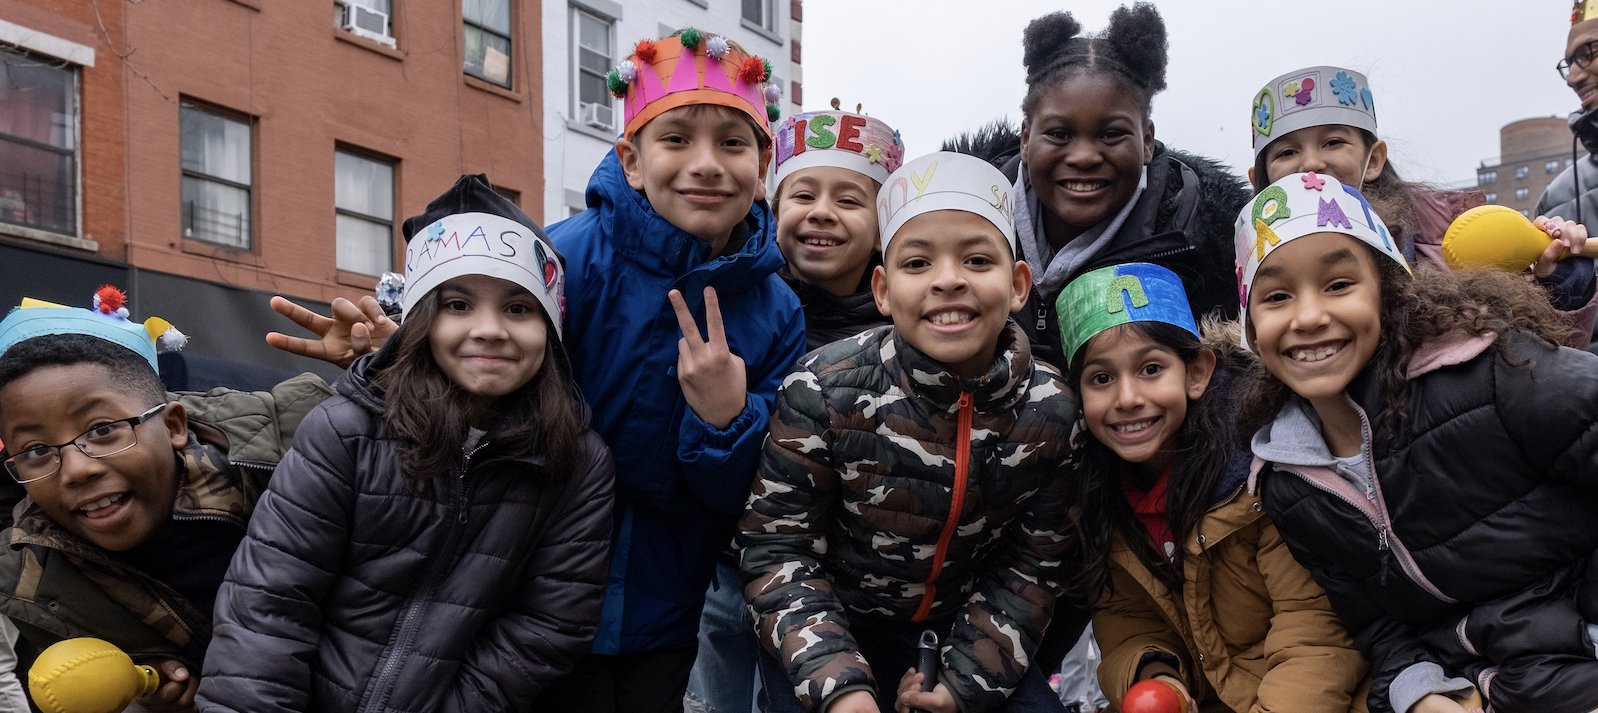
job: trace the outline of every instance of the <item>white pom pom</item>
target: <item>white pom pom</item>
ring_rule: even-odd
[[[122,318],[122,319],[127,320],[129,315],[129,310],[125,307],[121,307],[116,310],[116,315]]]
[[[767,104],[775,104],[779,103],[782,97],[780,88],[775,83],[764,87],[764,97]]]
[[[629,84],[633,82],[637,76],[637,66],[630,60],[625,60],[617,67],[619,76],[622,81]]]
[[[730,46],[727,40],[723,37],[716,35],[709,38],[706,42],[706,47],[708,55],[719,60],[730,50]]]
[[[169,328],[163,332],[157,343],[161,352],[175,352],[180,351],[186,346],[187,338],[185,335],[175,328]]]
[[[93,306],[93,311],[99,311],[101,303],[101,299],[98,294],[94,294],[92,298]]]

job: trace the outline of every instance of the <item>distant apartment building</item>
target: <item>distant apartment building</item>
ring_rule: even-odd
[[[752,53],[772,61],[774,83],[781,88],[783,116],[797,111],[802,102],[801,43],[802,7],[800,0],[546,0],[543,6],[544,123],[544,178],[543,215],[551,223],[585,210],[584,194],[590,175],[613,146],[622,128],[620,105],[606,90],[605,74],[631,54],[632,46],[642,39],[657,39],[687,27],[730,38]]]
[[[1557,175],[1573,164],[1572,135],[1564,118],[1545,117],[1520,120],[1503,126],[1500,131],[1500,157],[1483,161],[1477,170],[1476,187],[1486,194],[1487,203],[1507,206],[1531,218],[1541,194]],[[1580,150],[1578,156],[1585,156],[1585,150]]]
[[[534,0],[334,0],[330,2],[275,2],[268,0],[186,0],[179,2],[0,0],[0,311],[28,296],[82,306],[102,281],[126,288],[134,314],[163,316],[191,335],[191,362],[274,375],[325,366],[266,348],[261,336],[266,330],[292,331],[292,325],[265,307],[271,293],[325,308],[328,300],[370,294],[378,274],[403,267],[400,224],[465,173],[487,173],[492,183],[538,221],[544,217],[544,9]]]

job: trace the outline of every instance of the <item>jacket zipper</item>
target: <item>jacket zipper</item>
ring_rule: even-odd
[[[956,438],[956,469],[949,515],[940,535],[935,551],[931,572],[926,582],[922,601],[911,621],[922,622],[928,616],[933,605],[936,593],[935,582],[940,575],[944,564],[949,544],[957,528],[962,512],[969,471],[971,440],[970,435],[971,431],[974,397],[971,392],[962,392],[958,402],[959,406],[957,421],[958,434]]]
[[[1372,430],[1366,413],[1354,400],[1345,395],[1350,405],[1359,413],[1362,424],[1362,454],[1369,469],[1375,504],[1382,521],[1382,528],[1379,532],[1383,546],[1397,558],[1401,568],[1411,580],[1434,597],[1448,604],[1454,604],[1458,601],[1449,597],[1440,591],[1420,570],[1407,548],[1391,531],[1391,518],[1387,509],[1375,468],[1375,464],[1370,449],[1373,438]]]

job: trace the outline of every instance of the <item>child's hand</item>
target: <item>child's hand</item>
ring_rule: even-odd
[[[194,702],[200,676],[192,674],[182,663],[169,659],[162,659],[154,664],[164,683],[153,693],[135,701],[152,713],[192,713],[198,710]]]
[[[1148,678],[1153,679],[1158,679],[1170,684],[1179,691],[1184,699],[1188,701],[1188,713],[1197,713],[1197,708],[1196,701],[1190,693],[1183,682],[1177,677],[1166,673],[1159,673]]]
[[[336,298],[332,304],[332,318],[324,317],[277,295],[270,300],[272,308],[318,336],[319,341],[289,336],[274,332],[266,336],[267,343],[276,348],[296,354],[318,359],[346,368],[359,356],[377,350],[399,326],[386,316],[374,297],[368,295],[361,298],[358,306],[344,298]]]
[[[912,710],[921,710],[930,713],[958,713],[958,708],[948,688],[942,683],[938,683],[932,692],[921,692],[921,685],[924,676],[911,667],[901,678],[895,703],[895,713],[908,713]]]
[[[1446,696],[1438,694],[1431,694],[1424,697],[1411,706],[1408,713],[1464,713],[1468,711],[1461,704]],[[1475,712],[1480,713],[1480,709],[1468,709]]]
[[[879,709],[873,696],[869,691],[857,690],[843,694],[836,699],[826,708],[825,713],[878,713]]]
[[[1586,228],[1581,224],[1555,216],[1551,218],[1539,216],[1532,222],[1554,239],[1534,264],[1534,274],[1538,277],[1546,277],[1552,273],[1558,260],[1563,256],[1584,255],[1588,236]]]
[[[667,294],[675,311],[683,336],[679,343],[677,374],[684,397],[697,416],[706,423],[718,429],[726,429],[742,412],[747,402],[747,389],[744,360],[729,351],[719,310],[719,302],[714,288],[706,287],[704,291],[708,341],[701,338],[698,326],[679,291],[672,290]]]

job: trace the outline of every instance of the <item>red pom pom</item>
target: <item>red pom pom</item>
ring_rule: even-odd
[[[745,58],[740,66],[739,73],[739,77],[744,81],[751,84],[758,83],[764,78],[765,72],[765,65],[759,58],[751,56]]]
[[[125,304],[126,296],[124,292],[108,284],[100,287],[95,293],[98,303],[98,308],[102,313],[113,314]]]
[[[649,40],[641,40],[635,47],[634,55],[639,60],[645,63],[652,63],[655,61],[657,52],[655,44]]]

